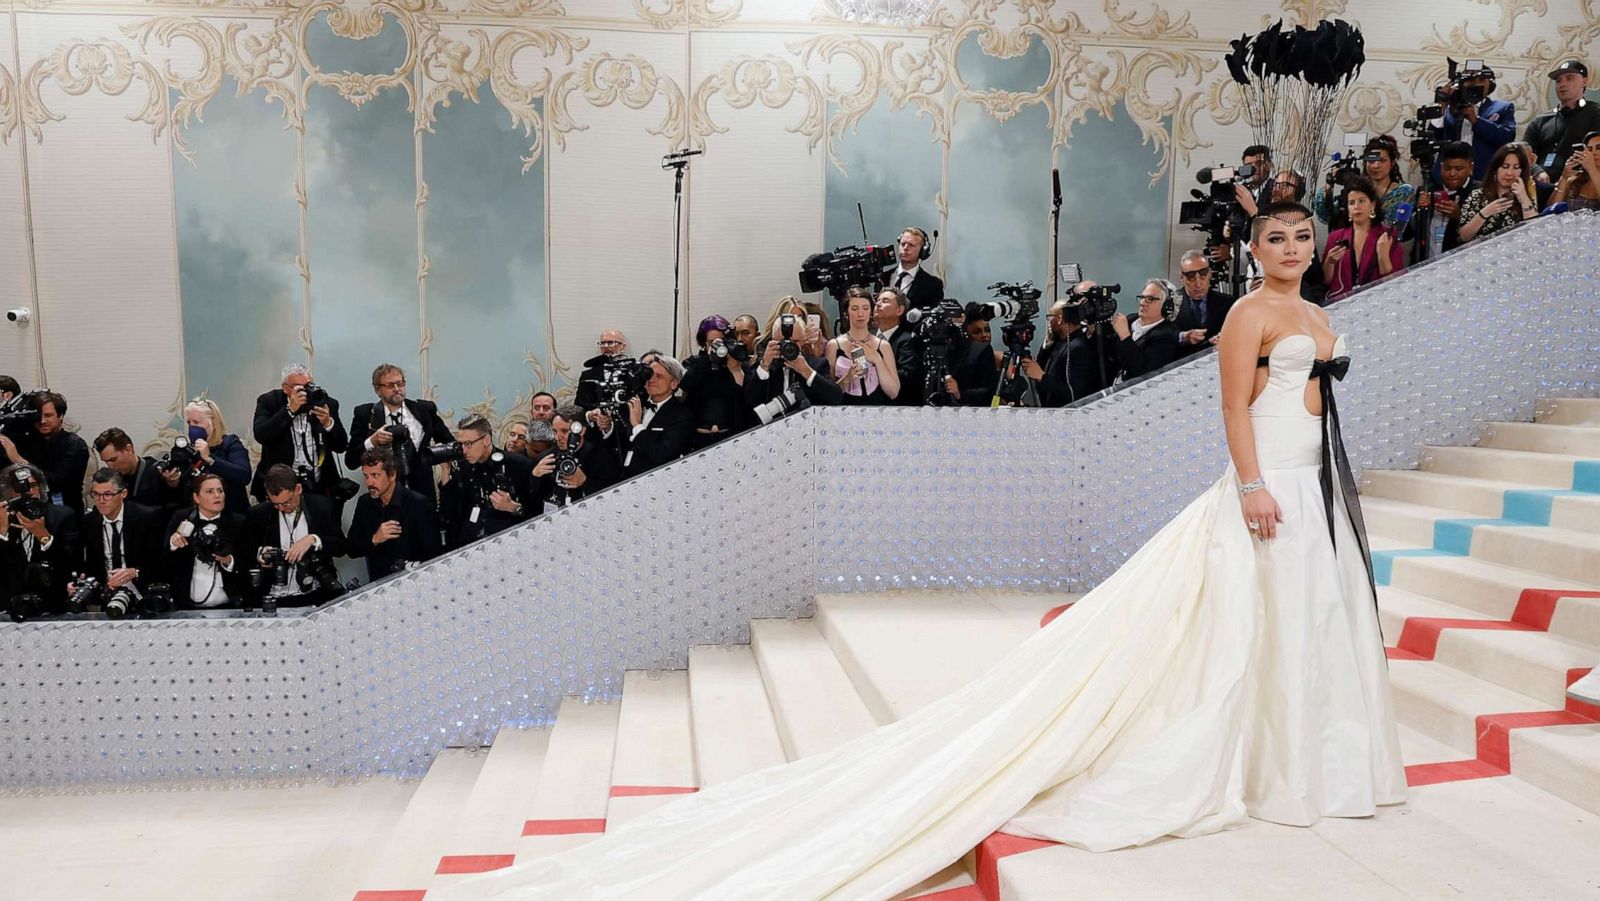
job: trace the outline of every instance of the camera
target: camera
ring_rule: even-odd
[[[750,359],[749,349],[742,342],[718,339],[711,342],[707,348],[708,355],[718,360],[725,360],[730,357],[736,361],[744,362]]]
[[[45,504],[41,499],[33,496],[31,492],[36,483],[30,471],[25,468],[18,468],[12,475],[12,487],[18,495],[2,503],[15,515],[36,520],[44,518]]]
[[[1040,310],[1038,300],[1043,293],[1029,281],[1021,283],[996,283],[989,286],[997,297],[1007,297],[1006,301],[987,303],[997,319],[1003,317],[1007,320],[1000,330],[1010,358],[1003,370],[1016,366],[1012,375],[1003,379],[996,392],[1003,403],[1017,403],[1026,396],[1028,385],[1027,377],[1021,372],[1020,361],[1030,355],[1030,349],[1035,333],[1035,318]]]
[[[27,324],[31,319],[31,310],[26,307],[21,307],[8,310],[6,314],[8,321],[22,325]]]
[[[1236,166],[1221,166],[1202,169],[1196,175],[1197,183],[1210,186],[1208,193],[1191,188],[1193,200],[1180,202],[1179,224],[1207,233],[1207,248],[1226,245],[1247,233],[1249,224],[1237,201],[1234,185],[1255,175],[1255,167],[1249,163]]]
[[[0,405],[0,431],[12,435],[18,435],[30,429],[41,420],[42,414],[35,402],[33,394],[19,394]]]
[[[312,382],[308,382],[301,388],[306,404],[301,411],[306,411],[311,408],[328,405],[329,395],[326,389]]]
[[[184,436],[179,436],[174,439],[171,449],[156,462],[157,469],[163,472],[177,471],[186,473],[192,472],[200,460],[199,454],[193,447],[189,439]]]
[[[11,595],[7,602],[6,613],[14,623],[19,623],[43,615],[44,609],[44,603],[41,595],[33,592],[26,592]]]
[[[1487,98],[1493,86],[1494,72],[1482,59],[1468,59],[1458,66],[1454,59],[1447,57],[1447,83],[1435,89],[1434,100],[1436,104],[1459,109],[1477,105]],[[1470,85],[1466,83],[1484,77],[1491,79],[1491,85]]]
[[[909,310],[906,314],[907,323],[917,326],[923,345],[924,382],[923,389],[924,403],[933,406],[946,406],[955,403],[944,384],[949,371],[949,348],[965,337],[956,320],[965,316],[965,309],[959,301],[948,297],[932,308]]]
[[[225,557],[232,554],[231,540],[214,521],[197,524],[192,518],[179,524],[177,533],[184,537],[197,555],[205,554],[217,557]]]
[[[82,613],[99,594],[102,588],[100,581],[94,577],[80,574],[74,581],[73,588],[67,599],[67,607],[69,611],[76,613]]]
[[[459,441],[442,444],[434,444],[421,448],[418,455],[420,461],[427,466],[464,461],[464,447]]]
[[[851,245],[837,248],[833,251],[814,254],[804,260],[799,271],[798,279],[802,293],[825,291],[840,296],[850,287],[858,285],[874,285],[881,282],[884,270],[897,265],[896,251],[893,245]]]
[[[767,425],[777,419],[809,408],[811,404],[808,397],[797,386],[789,386],[768,402],[754,407],[754,411],[761,425]]]
[[[1069,303],[1062,308],[1063,316],[1070,322],[1087,325],[1109,323],[1118,312],[1115,296],[1121,289],[1120,283],[1107,285],[1095,285],[1082,292],[1074,289],[1069,293]]]
[[[145,605],[143,596],[134,585],[128,584],[108,592],[101,605],[101,612],[109,619],[124,619],[131,614],[136,615],[141,612]]]
[[[585,410],[599,410],[614,419],[625,419],[628,402],[636,397],[643,397],[646,393],[645,384],[652,374],[652,368],[632,357],[599,355],[585,362],[585,372],[577,387],[575,402]]]
[[[779,318],[779,332],[780,336],[779,355],[783,361],[792,361],[800,357],[800,345],[793,340],[799,317],[791,313],[784,313]]]

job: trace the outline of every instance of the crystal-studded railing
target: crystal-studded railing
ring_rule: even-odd
[[[13,791],[137,784],[336,779],[379,773],[419,775],[442,746],[487,742],[502,723],[547,721],[563,696],[617,697],[624,669],[682,667],[692,644],[746,641],[751,618],[806,615],[814,593],[925,586],[1081,590],[1101,580],[1225,467],[1213,359],[1201,358],[1085,406],[1062,410],[816,409],[752,432],[348,598],[306,618],[0,625],[0,788]],[[1468,440],[1475,420],[1529,417],[1538,396],[1600,396],[1600,214],[1570,214],[1540,221],[1359,294],[1331,311],[1355,362],[1338,391],[1352,457],[1363,467],[1410,467],[1420,444]]]

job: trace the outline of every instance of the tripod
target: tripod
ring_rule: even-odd
[[[668,154],[663,157],[662,168],[674,170],[673,291],[672,342],[673,354],[679,353],[680,298],[681,294],[681,240],[683,184],[685,172],[692,156],[703,154],[702,150],[686,150]]]

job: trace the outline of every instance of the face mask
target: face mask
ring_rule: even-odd
[[[200,426],[190,425],[188,428],[188,435],[191,442],[206,439],[208,434],[208,430]]]

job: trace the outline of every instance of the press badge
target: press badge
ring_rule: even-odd
[[[474,506],[471,511],[469,517],[469,522],[474,524],[478,523],[481,507],[477,506]]]
[[[1542,164],[1542,168],[1551,169],[1555,166],[1556,158],[1556,153],[1551,151],[1545,158]]]

